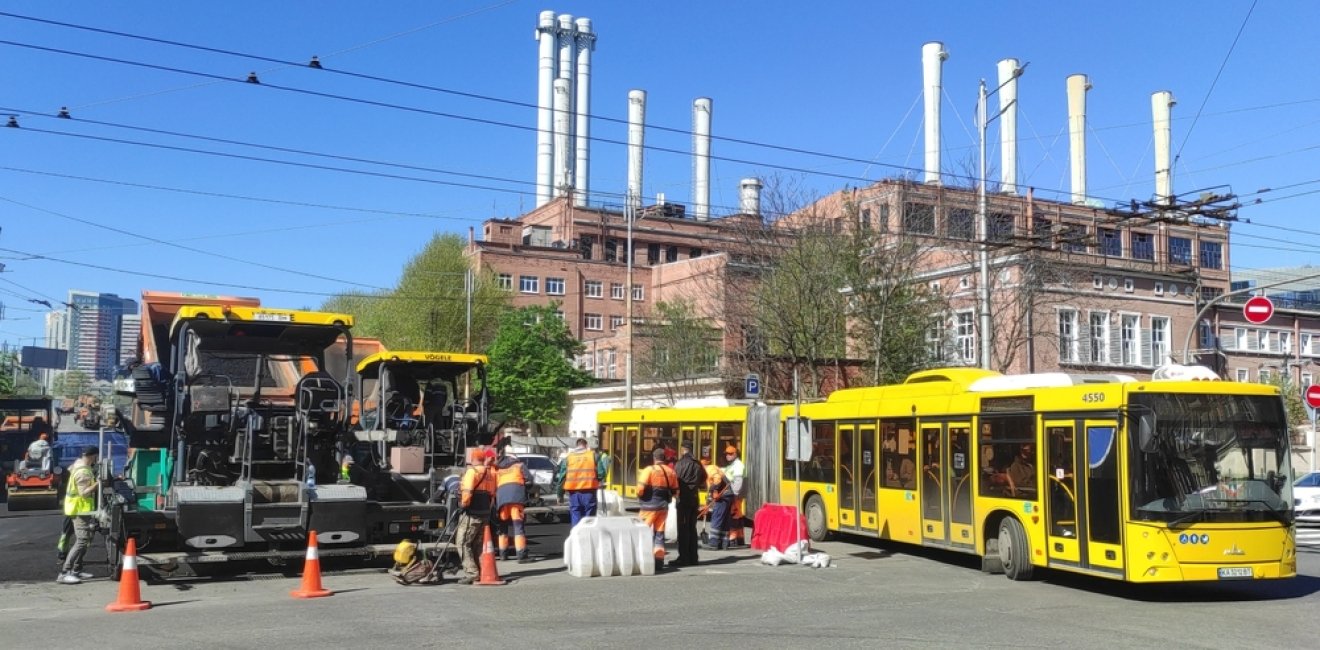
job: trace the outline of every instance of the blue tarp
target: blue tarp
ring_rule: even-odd
[[[60,465],[66,468],[76,460],[84,447],[98,445],[100,438],[100,433],[93,431],[61,431],[58,435],[58,439],[53,447]],[[121,432],[107,430],[104,436],[104,441],[109,450],[108,455],[113,461],[113,473],[117,475],[121,474],[126,463],[128,450],[128,440],[127,435]],[[106,450],[102,448],[102,453],[107,454]]]

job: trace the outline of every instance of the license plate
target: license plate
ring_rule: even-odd
[[[252,315],[254,320],[262,321],[285,322],[289,322],[292,320],[290,315],[286,314],[262,312],[256,312]]]
[[[1253,578],[1253,569],[1249,567],[1227,567],[1218,569],[1218,579],[1232,579]]]

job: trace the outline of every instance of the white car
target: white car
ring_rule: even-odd
[[[545,502],[557,502],[553,484],[557,466],[547,456],[534,454],[515,454],[524,464],[532,478],[533,483],[537,489],[540,498]]]
[[[1293,489],[1296,518],[1299,523],[1320,524],[1320,471],[1306,473],[1294,483]]]

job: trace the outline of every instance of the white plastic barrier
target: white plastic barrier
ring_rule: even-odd
[[[671,501],[668,508],[665,531],[665,540],[669,543],[673,543],[677,541],[677,535],[678,527],[677,520],[676,501]]]
[[[573,529],[565,542],[564,561],[570,575],[576,577],[653,575],[655,570],[651,527],[636,517],[586,517]]]

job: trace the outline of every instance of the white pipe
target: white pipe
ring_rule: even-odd
[[[1086,92],[1092,87],[1086,75],[1082,74],[1075,74],[1067,77],[1068,122],[1070,137],[1071,191],[1071,201],[1075,204],[1083,204],[1086,200]]]
[[[643,177],[644,132],[646,94],[645,90],[631,90],[628,94],[628,128],[627,139],[628,143],[627,162],[627,203],[634,209],[640,208],[641,204]]]
[[[553,91],[552,86],[555,73],[557,46],[555,28],[555,12],[543,10],[540,14],[535,36],[539,43],[538,72],[538,94],[536,160],[537,208],[547,203],[552,195],[553,175],[553,124],[552,113]]]
[[[744,178],[740,183],[740,212],[744,214],[760,216],[760,192],[763,184],[756,178]]]
[[[572,124],[571,101],[571,79],[557,78],[553,82],[554,98],[554,148],[556,165],[554,187],[554,197],[564,197],[573,181],[569,152]]]
[[[1016,143],[1017,94],[1018,60],[1011,58],[998,61],[999,95],[1000,114],[999,119],[1001,147],[1001,181],[1000,192],[1014,196],[1017,192],[1017,156]]]
[[[941,159],[940,140],[940,116],[942,88],[942,62],[948,58],[948,54],[944,49],[941,42],[928,42],[922,47],[924,103],[925,107],[925,183],[936,185],[941,184],[940,173]]]
[[[709,183],[711,137],[712,102],[711,98],[697,98],[693,104],[693,206],[694,220],[706,222],[709,218],[709,202],[710,198]]]
[[[1155,153],[1155,201],[1165,206],[1171,204],[1173,199],[1171,168],[1171,140],[1170,109],[1176,103],[1170,91],[1159,91],[1151,95],[1153,116]]]
[[[575,205],[584,206],[588,205],[589,176],[590,63],[596,37],[592,30],[592,24],[590,18],[578,18],[576,22],[577,34],[577,67],[575,107],[576,125],[574,134],[576,157],[574,169],[575,177]]]

